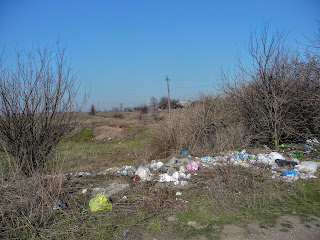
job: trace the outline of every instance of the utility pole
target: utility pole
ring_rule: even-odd
[[[170,104],[171,106],[170,101],[170,93],[169,86],[169,82],[170,78],[169,80],[168,76],[166,76],[167,85],[168,91],[168,107],[169,111],[168,109],[169,113],[169,119],[171,116],[171,107]]]

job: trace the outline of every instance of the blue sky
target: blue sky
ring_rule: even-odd
[[[13,59],[16,45],[28,49],[35,43],[54,45],[58,38],[66,42],[68,56],[84,90],[91,89],[88,105],[100,105],[100,110],[112,109],[122,103],[124,107],[130,107],[149,102],[152,95],[158,98],[167,94],[165,78],[167,74],[170,78],[171,98],[193,99],[201,92],[209,93],[214,91],[222,68],[233,67],[237,53],[245,56],[245,44],[249,39],[250,33],[261,26],[264,21],[269,21],[272,31],[285,30],[290,32],[288,39],[289,43],[294,46],[296,41],[304,42],[304,35],[310,36],[316,32],[318,27],[316,20],[320,20],[320,0],[262,0],[248,1],[242,0],[224,1],[152,0],[84,1],[80,0],[68,1],[36,1],[0,0],[0,47],[5,46],[5,55],[8,60]]]

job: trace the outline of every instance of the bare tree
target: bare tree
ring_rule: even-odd
[[[153,108],[157,108],[158,106],[158,102],[157,97],[156,99],[153,95],[150,100],[150,107]]]
[[[26,175],[30,176],[35,171],[44,167],[47,161],[50,159],[52,150],[62,139],[67,134],[72,130],[72,124],[75,120],[74,113],[81,110],[85,101],[78,105],[76,99],[79,85],[77,84],[75,75],[73,75],[70,64],[66,60],[65,56],[66,52],[65,47],[61,48],[58,41],[56,47],[33,48],[29,51],[16,50],[17,58],[16,66],[12,67],[5,67],[3,63],[0,66],[0,150],[6,152],[12,156],[19,170]]]
[[[95,105],[92,104],[90,108],[90,113],[89,111],[90,115],[95,115],[96,114],[96,110]]]
[[[277,33],[270,36],[267,23],[262,29],[260,35],[256,32],[251,35],[247,50],[251,58],[251,66],[244,66],[240,60],[234,73],[230,75],[223,73],[223,80],[227,82],[225,92],[234,97],[241,113],[242,119],[259,142],[268,143],[272,142],[276,148],[279,148],[279,139],[283,132],[286,126],[283,117],[285,103],[286,99],[284,97],[290,86],[289,85],[287,71],[290,66],[289,61],[290,55],[284,44],[286,35],[282,33]]]
[[[158,107],[162,109],[168,109],[168,98],[164,96],[165,97],[161,97],[159,103],[158,102]],[[183,107],[180,104],[178,99],[170,99],[170,106],[172,109],[181,108]]]
[[[245,66],[240,60],[234,73],[223,73],[222,78],[225,83],[224,90],[228,95],[234,99],[234,103],[240,111],[235,116],[241,116],[239,120],[244,122],[250,132],[254,136],[254,140],[260,143],[272,145],[278,150],[280,142],[288,140],[300,141],[317,133],[316,130],[316,119],[319,114],[319,96],[319,77],[316,76],[319,71],[319,62],[315,61],[310,61],[300,57],[297,51],[291,51],[286,44],[286,34],[277,32],[273,34],[269,34],[269,27],[267,23],[262,29],[261,33],[256,32],[252,34],[247,48],[250,58],[250,66]]]

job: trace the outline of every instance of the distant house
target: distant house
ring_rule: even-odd
[[[183,108],[187,107],[190,107],[192,102],[189,100],[179,100],[178,104],[179,102],[179,106],[180,104]]]

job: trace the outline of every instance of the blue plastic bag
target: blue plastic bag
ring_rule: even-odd
[[[296,172],[293,170],[292,171],[288,171],[283,174],[283,176],[286,176],[291,175],[296,176]]]

